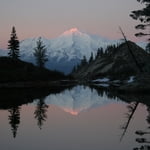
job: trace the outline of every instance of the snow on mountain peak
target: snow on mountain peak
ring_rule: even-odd
[[[76,28],[72,28],[69,30],[65,31],[62,35],[62,36],[66,36],[74,34],[81,34],[81,32]]]

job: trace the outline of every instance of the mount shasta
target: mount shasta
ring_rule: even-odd
[[[41,39],[47,50],[48,62],[47,61],[45,67],[49,69],[56,70],[63,72],[66,74],[70,73],[75,65],[76,65],[80,62],[84,55],[88,59],[89,59],[91,55],[91,51],[95,55],[99,47],[101,47],[106,48],[108,45],[115,44],[119,43],[121,41],[114,40],[110,40],[106,38],[104,38],[100,36],[87,34],[88,33],[80,32],[77,28],[73,28],[67,31],[66,31],[58,37],[54,39],[47,39],[42,37]],[[20,56],[21,60],[33,63],[35,64],[35,59],[33,54],[34,52],[34,48],[36,47],[36,43],[38,39],[39,38],[30,38],[24,40],[20,42]],[[7,55],[8,51],[6,51],[0,50],[0,55],[3,56]]]

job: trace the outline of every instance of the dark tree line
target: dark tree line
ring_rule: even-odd
[[[115,45],[109,45],[105,48],[107,49],[101,48],[103,47],[98,48],[96,55],[94,56],[93,52],[91,52],[91,55],[88,61],[86,57],[87,56],[83,56],[83,58],[82,58],[80,63],[75,66],[74,67],[72,73],[74,73],[81,69],[83,67],[87,66],[87,67],[92,63],[98,59],[100,59],[104,57],[108,57],[112,53],[119,47],[119,44]]]
[[[136,129],[135,134],[139,137],[134,140],[138,143],[143,145],[139,146],[141,147],[136,147],[132,149],[135,150],[146,150],[144,149],[149,150],[150,148],[150,144],[149,146],[150,142],[148,138],[147,140],[146,136],[145,138],[144,135],[149,135],[150,133],[149,128],[150,130],[150,127],[148,127],[146,131],[142,130],[137,130]],[[133,117],[140,103],[138,102],[134,102],[130,103],[128,106],[127,104],[128,113],[126,115],[127,119],[127,123],[126,121],[122,128],[123,130],[123,132],[120,139],[122,141],[128,129],[132,119],[133,119]],[[150,107],[148,104],[147,107],[147,111],[148,113],[146,121],[147,121],[148,125],[150,124]]]
[[[19,106],[15,106],[9,109],[8,110],[9,114],[8,118],[10,126],[11,126],[11,130],[14,138],[16,138],[18,129],[20,124],[20,113],[21,107]],[[47,118],[47,114],[46,114],[48,110],[48,106],[49,105],[45,104],[44,98],[42,98],[38,100],[36,108],[34,114],[35,119],[37,119],[37,124],[40,129],[42,129],[42,126],[44,122],[45,122]]]

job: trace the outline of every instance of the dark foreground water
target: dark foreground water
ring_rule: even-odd
[[[36,91],[31,90],[29,91],[10,91],[12,92],[1,91],[0,106],[0,150],[132,150],[136,148],[140,150],[147,150],[150,145],[150,105],[148,104],[146,99],[150,100],[149,96],[145,96],[114,94],[104,90],[81,86],[77,86],[69,89],[63,89],[55,91],[45,92],[39,94],[40,90]],[[135,100],[141,101],[143,102],[135,102]],[[138,131],[143,135],[138,135]]]

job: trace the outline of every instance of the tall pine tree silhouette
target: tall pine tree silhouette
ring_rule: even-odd
[[[33,53],[35,57],[36,61],[36,64],[41,68],[43,68],[46,62],[47,60],[48,62],[48,57],[47,59],[45,44],[44,46],[42,40],[41,42],[41,38],[40,36],[37,42],[37,45],[34,49],[34,53]]]
[[[8,115],[9,123],[11,125],[11,129],[13,134],[14,139],[15,138],[17,134],[17,130],[19,126],[20,122],[20,107],[17,106],[13,107],[7,111],[11,112],[10,113],[9,117]]]
[[[37,119],[37,124],[40,129],[42,129],[42,126],[44,122],[45,122],[47,118],[47,114],[46,114],[48,107],[49,106],[45,104],[44,99],[45,98],[41,98],[40,100],[39,98],[36,109],[34,113],[35,115],[35,119]]]
[[[14,25],[12,28],[11,37],[10,35],[10,40],[8,42],[8,49],[10,50],[8,54],[11,58],[16,59],[18,59],[19,55],[19,42],[16,32]]]

